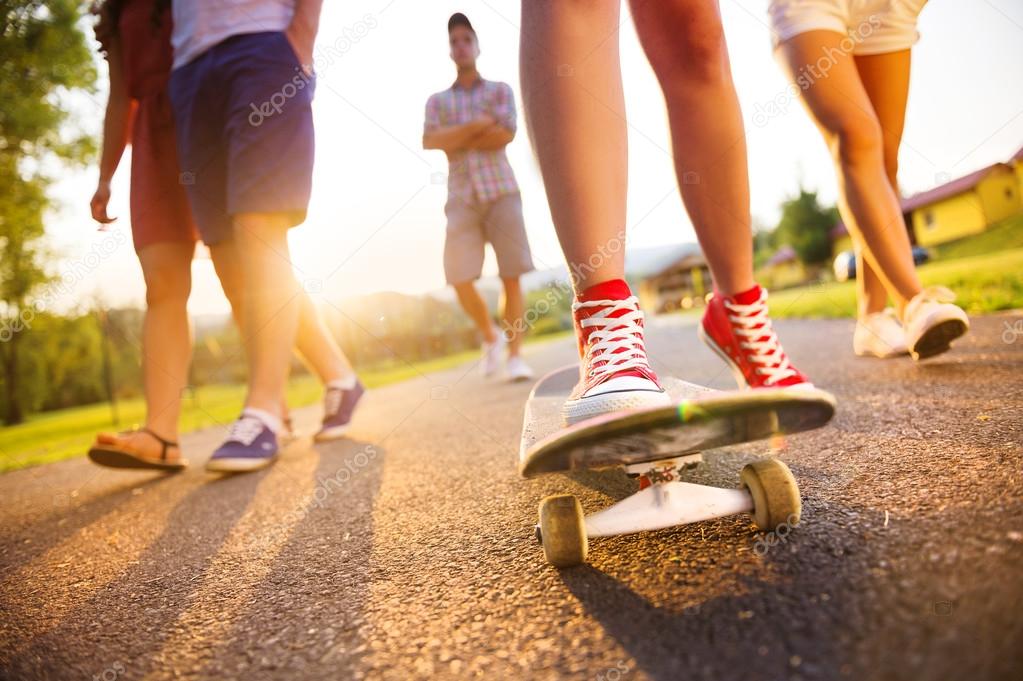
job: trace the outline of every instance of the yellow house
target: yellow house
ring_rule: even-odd
[[[981,232],[994,223],[1020,212],[1021,208],[1020,191],[1020,176],[1013,164],[998,163],[953,181],[904,200],[902,205],[907,224],[911,225],[918,245],[926,247],[955,240]]]
[[[951,241],[982,232],[994,223],[1023,211],[1023,147],[1006,163],[997,163],[965,176],[905,199],[901,203],[904,218],[912,243],[926,247]],[[841,220],[830,232],[833,255],[853,248],[853,242],[844,224]]]

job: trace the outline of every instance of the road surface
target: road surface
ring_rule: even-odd
[[[857,359],[850,354],[850,321],[791,321],[777,324],[791,356],[841,403],[836,419],[824,430],[789,438],[781,455],[801,482],[804,520],[791,534],[768,545],[745,518],[734,517],[662,532],[594,541],[588,566],[560,572],[546,565],[532,532],[538,499],[553,492],[574,491],[590,511],[631,490],[622,476],[517,479],[515,461],[522,406],[530,386],[485,382],[470,365],[369,393],[349,439],[321,447],[298,439],[267,472],[224,478],[207,475],[201,465],[224,431],[215,428],[184,439],[193,468],[177,476],[102,470],[80,459],[0,476],[0,677],[13,679],[408,678],[746,679],[1011,679],[1023,671],[1023,338],[1004,332],[1020,315],[983,317],[952,353],[925,363]],[[659,371],[726,388],[731,377],[696,339],[691,317],[652,319],[649,349]],[[698,470],[694,481],[733,487],[742,464],[764,454],[764,445],[746,445]],[[573,343],[564,338],[529,346],[529,359],[541,372],[573,360]],[[310,433],[319,413],[315,406],[298,414]]]

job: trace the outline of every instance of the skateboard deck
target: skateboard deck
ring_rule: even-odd
[[[820,389],[763,389],[736,391],[718,391],[670,377],[664,378],[662,384],[672,398],[672,405],[600,415],[569,426],[564,424],[561,408],[578,380],[578,367],[573,365],[552,372],[537,382],[526,404],[519,458],[519,469],[524,478],[554,472],[630,465],[664,460],[731,445],[818,428],[827,423],[834,414],[835,398]]]

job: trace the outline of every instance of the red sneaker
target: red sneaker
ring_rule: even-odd
[[[725,297],[716,292],[711,295],[698,331],[699,337],[729,365],[740,388],[767,388],[812,387],[810,380],[790,363],[773,329],[768,315],[767,292],[758,285],[751,289],[731,297]]]
[[[580,381],[562,408],[563,417],[568,424],[609,412],[670,404],[670,398],[660,385],[656,375],[649,365],[643,338],[643,314],[638,306],[638,301],[623,280],[614,280],[591,287],[582,293],[573,305],[573,310],[582,363]]]

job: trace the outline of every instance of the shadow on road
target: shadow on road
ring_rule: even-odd
[[[562,580],[590,616],[596,619],[607,634],[614,638],[631,657],[625,664],[634,665],[655,680],[745,678],[747,681],[774,681],[788,678],[848,678],[856,665],[849,643],[840,633],[844,622],[858,609],[852,564],[835,560],[834,546],[819,543],[820,537],[795,534],[785,543],[767,550],[761,558],[751,558],[749,552],[736,559],[740,538],[726,530],[720,541],[700,542],[698,534],[678,537],[686,532],[663,532],[657,541],[681,543],[683,569],[671,564],[652,565],[638,575],[629,571],[624,582],[589,565],[562,572]],[[694,570],[685,557],[689,550],[707,567]],[[842,551],[864,551],[861,538],[849,537],[847,540],[858,545]],[[637,535],[630,540],[637,542],[653,541],[653,535]],[[630,537],[617,546],[617,554],[627,551]],[[658,574],[653,580],[642,575]],[[652,596],[640,592],[656,590]]]
[[[0,573],[28,563],[48,550],[122,506],[139,493],[134,490],[146,490],[161,483],[172,482],[177,476],[162,474],[133,475],[128,482],[112,485],[101,494],[89,496],[88,500],[78,503],[72,502],[66,493],[54,493],[53,511],[31,524],[21,526],[17,532],[0,536],[0,543],[9,549],[0,553]]]
[[[205,651],[203,664],[196,672],[205,678],[223,678],[244,674],[245,678],[279,677],[283,674],[317,675],[327,678],[353,678],[367,645],[363,634],[366,625],[365,612],[372,575],[370,568],[373,543],[373,504],[379,489],[386,451],[378,445],[350,439],[315,446],[320,455],[313,477],[316,482],[313,503],[291,529],[286,540],[260,580],[252,586],[243,609],[235,613],[230,627],[219,639],[207,642],[215,651]],[[296,626],[277,626],[280,612],[303,612]]]

